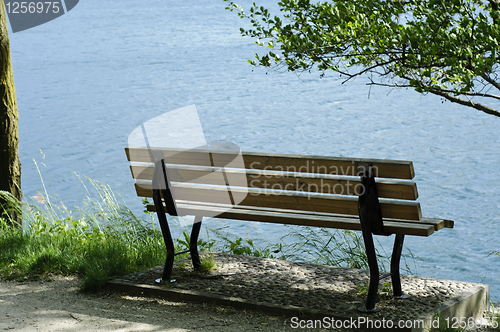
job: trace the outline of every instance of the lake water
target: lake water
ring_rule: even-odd
[[[455,228],[443,230],[428,238],[408,238],[405,243],[417,258],[417,275],[490,284],[493,300],[500,296],[500,257],[488,255],[492,250],[499,250],[500,222],[500,119],[468,108],[442,101],[434,96],[422,96],[412,91],[367,87],[363,78],[342,85],[330,72],[322,80],[316,72],[300,75],[252,68],[247,62],[258,49],[251,39],[241,37],[238,29],[245,23],[226,10],[223,1],[208,2],[157,0],[142,2],[124,0],[119,2],[97,1],[82,1],[69,13],[49,23],[10,36],[13,65],[20,116],[20,149],[22,165],[22,189],[32,197],[42,186],[32,159],[42,162],[40,148],[45,155],[46,185],[68,206],[80,204],[85,193],[80,181],[72,172],[109,184],[135,212],[141,213],[142,205],[135,193],[124,151],[128,136],[135,127],[157,115],[195,103],[208,141],[230,141],[237,144],[245,151],[252,151],[413,160],[423,216],[448,218],[455,221]],[[273,243],[289,230],[283,226],[270,224],[230,222],[232,232]],[[390,252],[390,243],[382,240]],[[218,224],[208,221],[210,227]]]

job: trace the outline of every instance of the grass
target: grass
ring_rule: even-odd
[[[165,259],[165,250],[161,234],[148,227],[144,221],[136,217],[124,204],[119,202],[108,186],[88,179],[99,198],[93,199],[87,195],[84,207],[68,210],[44,192],[39,198],[40,203],[25,203],[21,206],[8,192],[0,192],[0,195],[23,215],[23,228],[10,227],[8,220],[0,219],[0,272],[4,278],[22,280],[35,279],[48,274],[77,275],[82,277],[82,290],[90,291],[99,289],[111,278],[162,264]]]
[[[382,294],[387,295],[391,293],[392,291],[392,286],[391,284],[387,282],[382,282],[384,283],[379,283],[379,287],[378,285],[379,290]],[[368,294],[369,286],[369,282],[364,282],[366,283],[358,284],[356,285],[358,289],[358,294],[360,295],[364,295]]]
[[[500,330],[500,313],[490,301],[490,309],[491,315],[489,318],[491,324],[494,329],[499,330]]]
[[[286,236],[292,239],[289,252],[293,253],[289,257],[293,260],[305,259],[315,264],[341,266],[351,268],[368,269],[368,262],[361,233],[348,230],[344,230],[320,228],[303,227],[298,231],[292,231]],[[388,260],[387,255],[382,255],[376,248],[376,253],[382,270]]]

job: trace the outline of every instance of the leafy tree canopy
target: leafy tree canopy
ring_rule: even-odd
[[[248,60],[252,65],[283,68],[292,71],[306,71],[316,67],[323,74],[329,70],[339,73],[346,81],[361,75],[368,74],[368,84],[392,87],[410,87],[421,93],[433,93],[454,102],[480,110],[500,117],[500,83],[498,72],[500,57],[500,21],[499,0],[333,0],[326,2],[303,0],[283,0],[278,3],[281,12],[274,16],[265,8],[254,3],[247,14],[240,6],[229,0],[225,0],[228,4],[227,9],[238,12],[239,17],[250,20],[253,28],[241,30],[242,35],[257,38],[256,43],[270,49],[263,55],[256,54],[256,60]]]

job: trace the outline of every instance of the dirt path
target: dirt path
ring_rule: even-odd
[[[0,281],[0,331],[147,331],[253,331],[283,331],[290,330],[290,318],[265,315],[257,312],[237,310],[209,305],[173,302],[152,298],[135,297],[122,294],[83,294],[78,292],[78,280],[74,278],[53,277],[52,281],[8,282]]]

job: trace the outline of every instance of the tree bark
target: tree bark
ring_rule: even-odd
[[[21,166],[18,151],[18,112],[11,58],[5,7],[3,0],[0,0],[0,190],[8,191],[21,202],[21,195],[20,184],[21,178]],[[21,226],[22,221],[20,215],[11,209],[8,209],[7,212],[14,222]],[[4,209],[0,208],[0,217],[5,217]],[[0,205],[5,206],[5,202],[0,199]]]

